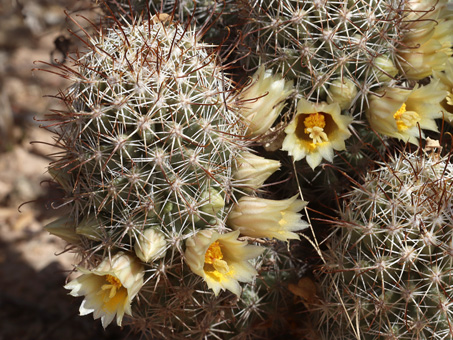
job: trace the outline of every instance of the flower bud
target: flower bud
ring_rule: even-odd
[[[167,242],[163,233],[152,228],[147,228],[143,233],[139,235],[138,239],[134,246],[135,253],[140,260],[146,263],[151,262],[163,257],[165,255]]]
[[[341,109],[344,110],[349,108],[352,102],[358,93],[357,88],[353,81],[346,78],[342,80],[338,79],[333,81],[329,87],[327,101],[329,104],[334,103],[338,103]]]
[[[76,230],[76,234],[84,236],[91,240],[96,241],[100,241],[103,237],[101,232],[105,230],[100,229],[100,222],[95,218],[85,218],[77,225]]]
[[[281,165],[279,161],[267,159],[263,157],[261,157],[249,152],[242,152],[240,156],[237,161],[237,167],[234,173],[233,172],[233,177],[239,182],[238,184],[255,190],[260,188],[263,184],[273,173],[279,169]]]
[[[240,101],[244,103],[241,111],[241,115],[248,125],[249,132],[253,137],[264,133],[270,129],[284,107],[284,102],[293,91],[292,81],[286,81],[278,75],[273,75],[271,70],[266,70],[262,65],[253,76],[251,84],[243,90],[239,97]]]
[[[221,210],[222,210],[225,205],[224,199],[219,191],[213,188],[209,188],[209,189],[203,192],[201,196],[202,203],[204,200],[205,202],[206,203],[201,206],[200,210],[208,214],[212,214],[214,215]]]
[[[387,82],[393,79],[398,73],[398,71],[393,62],[388,56],[382,55],[381,55],[374,60],[374,65],[376,69],[376,74],[379,81],[383,82]]]
[[[55,221],[50,223],[44,227],[49,233],[60,238],[69,243],[74,244],[79,243],[80,240],[73,227],[71,223],[72,219],[68,219],[67,217],[62,217]]]
[[[272,200],[254,197],[243,196],[233,207],[228,217],[227,223],[233,230],[238,230],[244,235],[259,238],[275,238],[282,241],[287,241],[291,239],[299,239],[299,237],[294,231],[303,230],[309,226],[307,222],[301,219],[301,214],[298,212],[303,209],[308,202],[297,199],[297,195],[288,199],[282,200]]]

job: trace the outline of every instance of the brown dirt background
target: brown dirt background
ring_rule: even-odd
[[[61,60],[62,54],[55,50],[54,40],[62,35],[70,39],[72,50],[78,44],[68,31],[67,28],[78,29],[66,18],[65,9],[73,16],[82,15],[96,19],[95,10],[89,0],[72,1],[68,0],[0,0],[0,340],[46,340],[129,339],[139,338],[112,324],[104,331],[99,320],[93,321],[92,315],[81,317],[77,315],[81,299],[72,298],[63,287],[74,264],[74,255],[64,251],[64,242],[46,232],[42,227],[65,212],[61,209],[52,209],[51,202],[58,202],[62,194],[47,181],[51,178],[45,171],[57,150],[47,144],[53,141],[52,134],[39,126],[46,123],[41,121],[50,110],[64,108],[57,100],[43,96],[53,95],[68,85],[64,79],[46,72],[31,70],[37,68],[50,69],[46,65],[33,62],[38,60],[49,62],[56,58]]]

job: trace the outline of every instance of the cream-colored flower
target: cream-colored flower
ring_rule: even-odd
[[[241,292],[241,288],[239,282],[250,282],[257,274],[257,270],[247,261],[260,255],[265,248],[247,244],[247,242],[237,240],[239,235],[239,231],[230,232],[225,234],[220,234],[212,230],[202,230],[194,236],[186,241],[185,259],[192,272],[202,277],[205,281],[210,289],[212,289],[217,297],[219,291],[226,289],[239,296]]]
[[[296,115],[285,130],[286,136],[283,142],[282,150],[286,151],[297,161],[306,158],[308,165],[313,169],[321,163],[322,158],[332,162],[334,154],[332,150],[345,150],[345,139],[349,138],[351,134],[348,129],[348,125],[352,122],[352,117],[341,115],[341,111],[340,107],[337,103],[329,104],[324,102],[320,103],[313,103],[301,98],[298,104]]]
[[[242,107],[240,112],[248,126],[248,131],[251,136],[256,136],[267,132],[271,127],[284,107],[285,101],[293,92],[293,86],[292,81],[286,81],[278,75],[273,75],[271,70],[266,70],[262,65],[255,73],[252,78],[250,85],[240,93],[239,98]]]
[[[443,109],[444,118],[450,123],[453,123],[453,59],[450,58],[447,63],[446,67],[445,72],[439,72],[437,71],[433,72],[434,79],[438,79],[446,92],[446,97],[442,100],[441,105]]]
[[[421,87],[416,87],[412,90],[388,87],[384,88],[376,95],[370,95],[369,100],[369,107],[366,112],[367,117],[371,127],[377,132],[387,136],[397,138],[405,142],[417,143],[419,134],[424,138],[424,133],[419,131],[419,128],[428,130],[437,131],[436,119],[442,116],[441,112],[442,108],[440,104],[445,97],[446,93],[439,84],[439,81],[434,81],[428,85]]]
[[[307,222],[301,220],[301,214],[297,213],[306,206],[307,202],[297,199],[297,195],[285,200],[273,200],[247,196],[241,197],[236,205],[234,205],[228,217],[227,224],[232,228],[239,231],[244,235],[259,238],[275,238],[282,241],[287,241],[290,239],[299,239],[299,237],[294,231],[303,230],[309,226]]]
[[[156,260],[165,256],[166,249],[167,243],[165,236],[163,233],[153,228],[146,228],[138,237],[137,241],[134,246],[135,253],[140,260],[146,263]]]
[[[449,10],[446,7],[446,0],[432,0],[420,1],[408,1],[408,15],[405,20],[407,23],[401,45],[396,51],[401,61],[400,65],[405,75],[408,79],[419,80],[432,75],[433,70],[440,71],[444,70],[448,59],[452,55],[453,37],[453,22],[448,14]]]
[[[406,7],[405,20],[406,25],[411,29],[410,33],[414,33],[416,29],[422,30],[426,25],[430,25],[430,20],[434,20],[438,18],[441,10],[445,9],[445,5],[447,4],[448,0],[406,0],[405,7]]]
[[[334,103],[338,103],[342,110],[348,109],[355,98],[358,92],[357,87],[354,82],[347,78],[345,78],[342,80],[338,79],[333,81],[330,85],[328,90],[328,94],[327,101],[330,104]]]
[[[267,159],[254,154],[250,152],[242,152],[237,160],[236,168],[232,176],[238,181],[237,185],[254,190],[259,189],[263,184],[273,173],[279,169],[281,165],[279,161]]]
[[[140,290],[143,284],[144,268],[133,256],[121,252],[110,258],[105,258],[95,269],[91,270],[83,268],[78,268],[82,275],[68,283],[64,288],[71,290],[70,295],[75,296],[86,296],[79,309],[80,315],[85,315],[93,313],[94,319],[101,318],[102,324],[104,328],[110,324],[116,315],[116,322],[120,327],[125,313],[132,316],[131,306],[131,302]]]

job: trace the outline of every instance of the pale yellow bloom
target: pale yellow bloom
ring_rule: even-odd
[[[165,236],[163,233],[153,228],[147,228],[139,235],[137,241],[134,246],[135,253],[140,260],[146,263],[156,260],[165,256],[166,249],[167,243]]]
[[[442,90],[438,81],[434,81],[428,85],[421,87],[416,87],[412,90],[388,87],[384,88],[376,95],[370,95],[369,100],[369,107],[366,112],[367,117],[371,127],[377,132],[387,136],[397,138],[405,142],[409,142],[417,144],[417,138],[420,134],[424,138],[424,133],[419,131],[419,128],[428,130],[437,131],[436,119],[441,117],[441,112],[442,108],[440,102],[446,97],[446,91]]]
[[[250,152],[242,152],[238,158],[235,171],[233,172],[233,176],[237,181],[237,186],[241,186],[255,190],[260,188],[263,184],[273,173],[279,169],[281,165],[279,161],[267,159],[254,154]]]
[[[355,98],[358,92],[357,87],[354,82],[347,78],[345,78],[342,80],[338,79],[333,81],[330,85],[328,90],[328,94],[327,101],[330,104],[334,103],[338,103],[342,110],[348,109]]]
[[[83,268],[77,268],[82,275],[68,283],[64,288],[71,290],[70,295],[75,296],[86,296],[79,309],[80,315],[85,315],[93,313],[94,320],[100,318],[104,328],[110,324],[116,315],[116,322],[120,327],[125,313],[132,316],[131,305],[132,301],[143,285],[144,267],[132,256],[121,252],[110,258],[105,258],[95,269],[91,270]]]
[[[345,150],[345,139],[349,138],[351,134],[348,129],[348,125],[352,122],[352,117],[341,115],[341,111],[340,107],[337,103],[329,104],[324,102],[318,103],[313,103],[301,98],[298,104],[296,115],[285,130],[286,136],[283,142],[282,150],[286,151],[297,161],[306,158],[308,165],[313,169],[320,164],[323,158],[329,161],[333,160],[334,150]]]
[[[212,230],[202,230],[194,236],[186,241],[185,261],[193,272],[202,277],[205,281],[210,289],[212,289],[217,297],[219,291],[226,289],[239,296],[241,292],[241,288],[239,282],[251,282],[257,274],[256,269],[250,264],[248,260],[255,258],[263,252],[265,248],[247,244],[247,242],[237,240],[239,235],[239,231],[230,232],[225,234],[220,234]]]
[[[271,127],[284,107],[285,101],[293,92],[293,86],[292,81],[286,81],[278,75],[273,75],[271,70],[266,70],[262,65],[255,73],[252,78],[250,85],[240,93],[239,98],[242,107],[240,112],[248,127],[248,131],[251,136],[256,136],[267,132]]]
[[[443,88],[446,92],[446,97],[442,100],[441,105],[443,109],[444,118],[450,123],[453,123],[453,59],[450,58],[447,63],[446,67],[445,72],[439,72],[435,71],[433,74],[435,79],[439,80]]]
[[[438,18],[440,13],[448,2],[448,0],[405,0],[405,5],[406,9],[405,16],[405,21],[410,28],[416,29],[420,29],[429,24],[429,19],[433,20]]]
[[[409,1],[408,6],[413,12],[408,11],[409,14],[405,20],[407,23],[401,45],[397,50],[398,55],[401,61],[400,65],[406,77],[409,79],[419,80],[432,75],[433,70],[441,71],[445,69],[446,63],[452,53],[453,39],[453,22],[449,16],[445,0],[428,0],[424,1]]]
[[[308,223],[302,220],[299,211],[306,207],[307,202],[297,199],[297,195],[285,200],[273,200],[254,197],[241,197],[236,205],[234,205],[228,217],[227,225],[236,230],[238,230],[244,235],[259,238],[275,238],[282,241],[287,241],[290,239],[299,239],[299,237],[294,231],[302,230],[308,227]]]

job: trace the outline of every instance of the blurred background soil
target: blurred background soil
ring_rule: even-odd
[[[57,100],[44,96],[56,94],[68,85],[65,79],[50,73],[31,69],[52,69],[44,64],[34,62],[39,60],[49,63],[54,59],[63,60],[62,49],[75,49],[78,42],[66,29],[79,30],[66,16],[65,10],[74,17],[82,15],[96,20],[96,10],[89,0],[74,1],[66,0],[0,0],[0,340],[50,340],[123,339],[136,337],[112,324],[104,332],[99,320],[93,321],[92,315],[80,317],[77,312],[82,299],[70,297],[63,287],[75,263],[73,255],[65,250],[64,242],[46,232],[43,227],[65,212],[61,209],[53,209],[51,201],[58,203],[61,193],[48,181],[50,177],[46,172],[46,168],[57,150],[50,145],[53,141],[52,133],[38,126],[46,125],[45,116],[52,109],[64,109]]]

